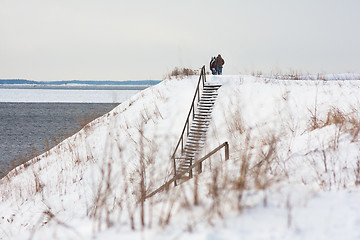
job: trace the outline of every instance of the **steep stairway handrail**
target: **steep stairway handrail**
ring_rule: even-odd
[[[200,101],[200,87],[204,88],[205,82],[206,82],[206,78],[205,65],[201,68],[201,70],[196,90],[193,99],[187,118],[185,122],[183,130],[173,153],[172,158],[175,165],[175,157],[181,142],[181,153],[183,153],[184,149],[184,138],[185,130],[187,130],[186,132],[186,136],[190,135],[189,134],[190,128],[190,117],[194,118],[195,112],[196,103]],[[176,176],[176,169],[174,169],[174,173]],[[202,82],[202,85],[199,84]]]
[[[225,160],[228,160],[229,158],[229,146],[228,142],[224,142],[224,143],[220,145],[216,148],[203,157],[196,161],[195,162],[195,163],[190,166],[189,170],[191,170],[196,167],[200,167],[201,169],[202,163],[204,161],[221,149],[224,148],[225,148]],[[149,194],[145,196],[145,199],[149,198],[153,196],[157,193],[169,188],[171,184],[176,182],[176,180],[181,178],[186,172],[181,172],[173,177],[173,178],[166,182],[158,188]]]

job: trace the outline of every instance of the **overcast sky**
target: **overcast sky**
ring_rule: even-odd
[[[205,63],[207,68],[211,57],[220,53],[225,60],[223,74],[251,73],[252,71],[279,72],[300,71],[304,73],[319,73],[360,72],[360,0],[181,0],[58,0],[0,0],[0,78],[23,78],[37,80],[67,80],[71,79],[114,80],[136,80],[161,79],[176,66],[198,69]]]

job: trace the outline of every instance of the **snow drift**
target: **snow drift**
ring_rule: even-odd
[[[15,169],[0,181],[0,239],[105,239],[122,237],[126,239],[143,237],[147,239],[239,239],[356,239],[360,237],[360,207],[356,202],[360,195],[360,158],[359,133],[360,129],[359,102],[360,81],[356,80],[360,76],[354,75],[341,75],[341,80],[333,75],[320,80],[289,80],[285,78],[242,76],[207,76],[208,81],[222,84],[213,112],[206,144],[199,157],[204,155],[225,141],[230,143],[230,159],[225,161],[222,151],[204,162],[203,172],[177,187],[172,187],[145,201],[141,200],[141,183],[143,179],[146,192],[150,192],[172,177],[172,164],[170,157],[180,134],[191,103],[198,77],[166,80],[135,95],[107,114],[90,123],[77,133],[47,152]]]

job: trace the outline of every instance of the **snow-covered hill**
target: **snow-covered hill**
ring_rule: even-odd
[[[158,194],[141,204],[141,178],[142,174],[147,192],[155,189],[172,176],[172,163],[170,157],[182,130],[194,93],[198,77],[166,80],[137,94],[107,114],[92,122],[79,132],[44,154],[15,169],[0,181],[0,239],[150,239],[360,239],[360,206],[358,202],[360,195],[360,145],[359,141],[360,121],[359,109],[360,87],[359,75],[346,75],[328,76],[322,80],[281,80],[270,77],[234,76],[208,76],[208,81],[222,84],[214,110],[206,144],[200,155],[204,155],[225,141],[230,143],[230,159],[226,162],[222,151],[204,162],[203,172],[180,186]]]

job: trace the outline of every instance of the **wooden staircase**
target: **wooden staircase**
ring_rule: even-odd
[[[196,167],[200,173],[202,170],[202,162],[223,148],[225,149],[225,160],[229,160],[229,145],[227,141],[217,147],[201,158],[197,156],[205,143],[207,131],[210,124],[213,107],[218,95],[217,91],[222,85],[207,83],[206,78],[205,66],[203,66],[201,70],[200,76],[190,109],[180,137],[171,158],[173,162],[173,177],[162,185],[145,196],[142,200],[149,198],[162,191],[169,188],[171,183],[174,183],[176,187],[178,180],[186,180],[192,177],[192,172]]]
[[[203,89],[201,96],[196,108],[190,128],[189,133],[181,157],[176,158],[177,163],[176,164],[177,167],[176,172],[186,178],[186,174],[182,174],[188,172],[188,177],[192,178],[192,169],[190,169],[193,163],[195,158],[204,145],[205,143],[207,131],[210,124],[213,107],[218,95],[217,91],[222,85],[205,83]],[[201,171],[201,168],[198,170]]]

